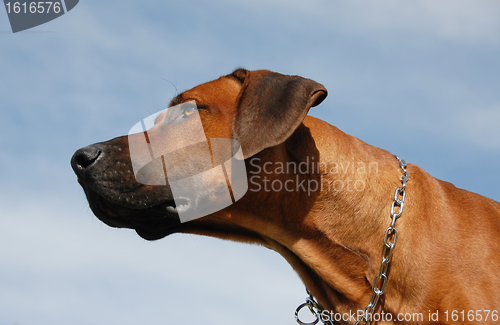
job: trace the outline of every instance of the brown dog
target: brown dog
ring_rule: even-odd
[[[258,243],[279,253],[292,265],[312,293],[330,316],[353,313],[366,307],[372,295],[372,287],[381,266],[384,234],[391,222],[390,213],[396,188],[401,186],[401,170],[398,161],[389,152],[369,145],[320,120],[306,115],[310,108],[321,103],[327,94],[326,88],[312,80],[265,71],[239,70],[184,92],[172,100],[171,106],[194,100],[199,109],[199,115],[207,138],[233,138],[239,142],[243,151],[248,179],[248,190],[242,198],[223,210],[189,222],[180,223],[170,186],[146,185],[138,183],[132,169],[127,135],[77,150],[72,159],[72,166],[96,216],[110,226],[132,228],[143,238],[153,240],[175,233],[193,233],[244,242]],[[375,312],[386,313],[386,319],[398,324],[399,315],[415,315],[411,319],[405,316],[405,323],[495,323],[500,304],[500,204],[490,199],[466,191],[432,177],[418,167],[410,164],[407,168],[409,174],[404,212],[396,223],[398,235],[388,275],[390,280]],[[212,186],[199,195],[205,199],[217,197],[217,186]],[[341,323],[353,323],[355,319],[335,317]],[[196,163],[200,158],[192,153],[187,159]],[[184,209],[189,209],[195,202],[185,202]],[[172,140],[167,133],[164,142]]]

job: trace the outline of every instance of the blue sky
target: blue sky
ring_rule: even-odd
[[[145,242],[132,231],[111,229],[93,217],[68,162],[77,148],[124,134],[139,120],[166,107],[171,98],[181,91],[231,72],[236,68],[265,69],[308,77],[321,83],[330,91],[327,99],[310,113],[365,141],[388,150],[425,169],[435,177],[500,201],[500,169],[500,3],[496,1],[422,1],[409,3],[397,1],[218,1],[112,1],[82,0],[72,11],[53,21],[24,32],[11,34],[6,12],[0,8],[0,288],[0,324],[12,325],[103,324],[294,324],[293,311],[304,298],[303,284],[280,256],[263,248],[188,235],[175,235],[156,242]]]

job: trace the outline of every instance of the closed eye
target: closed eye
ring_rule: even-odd
[[[197,107],[194,101],[190,101],[179,105],[180,106],[171,108],[173,114],[174,120],[179,120],[186,119],[193,115],[197,110]]]
[[[197,111],[196,106],[189,105],[188,107],[184,109],[182,114],[182,118],[186,118],[192,115]]]
[[[183,103],[169,107],[166,111],[162,113],[156,118],[154,123],[155,125],[159,123],[164,123],[168,124],[182,121],[187,119],[190,117],[200,109],[208,109],[208,107],[203,105],[197,106],[194,100]]]

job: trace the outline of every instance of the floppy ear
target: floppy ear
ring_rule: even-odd
[[[262,150],[282,143],[291,136],[306,116],[310,108],[320,104],[327,97],[327,91],[324,86],[312,80],[296,76],[289,76],[265,70],[253,71],[238,69],[230,75],[242,81],[242,88],[237,98],[233,113],[232,128],[232,138],[238,141],[241,145],[245,159],[254,155]]]

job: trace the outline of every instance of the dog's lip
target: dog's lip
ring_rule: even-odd
[[[108,200],[97,193],[93,193],[90,200],[92,209],[97,217],[103,222],[109,226],[117,228],[127,228],[135,230],[139,236],[147,240],[157,240],[176,232],[181,224],[179,219],[178,214],[171,212],[175,210],[175,204],[173,200],[169,200],[157,205],[140,209],[132,209],[120,206]]]
[[[134,228],[135,232],[142,238],[146,240],[151,241],[161,239],[171,234],[176,232],[175,228],[160,229],[156,229],[150,230],[152,229],[138,228]]]
[[[110,209],[108,208],[104,202],[104,200],[103,198],[99,196],[97,199],[96,204],[100,211],[111,218],[116,218],[118,217],[116,213],[115,213]]]
[[[89,202],[89,204],[96,217],[107,225],[116,228],[126,228],[135,230],[139,236],[147,240],[155,240],[160,239],[173,233],[182,231],[182,224],[180,221],[178,212],[190,207],[191,200],[186,198],[166,199],[162,202],[156,204],[133,208],[122,205],[107,198],[103,195],[95,190],[84,181],[79,178],[78,181],[83,188]]]
[[[163,204],[166,210],[167,211],[173,214],[177,214],[178,216],[179,211],[183,212],[190,208],[190,200],[182,197],[183,198],[177,198],[174,200],[169,201],[164,203]]]
[[[140,221],[147,221],[167,219],[171,217],[178,217],[177,208],[174,200],[167,200],[161,203],[150,206],[135,208],[124,207],[107,199],[102,196],[97,194],[96,200],[98,208],[110,218],[113,219]]]

